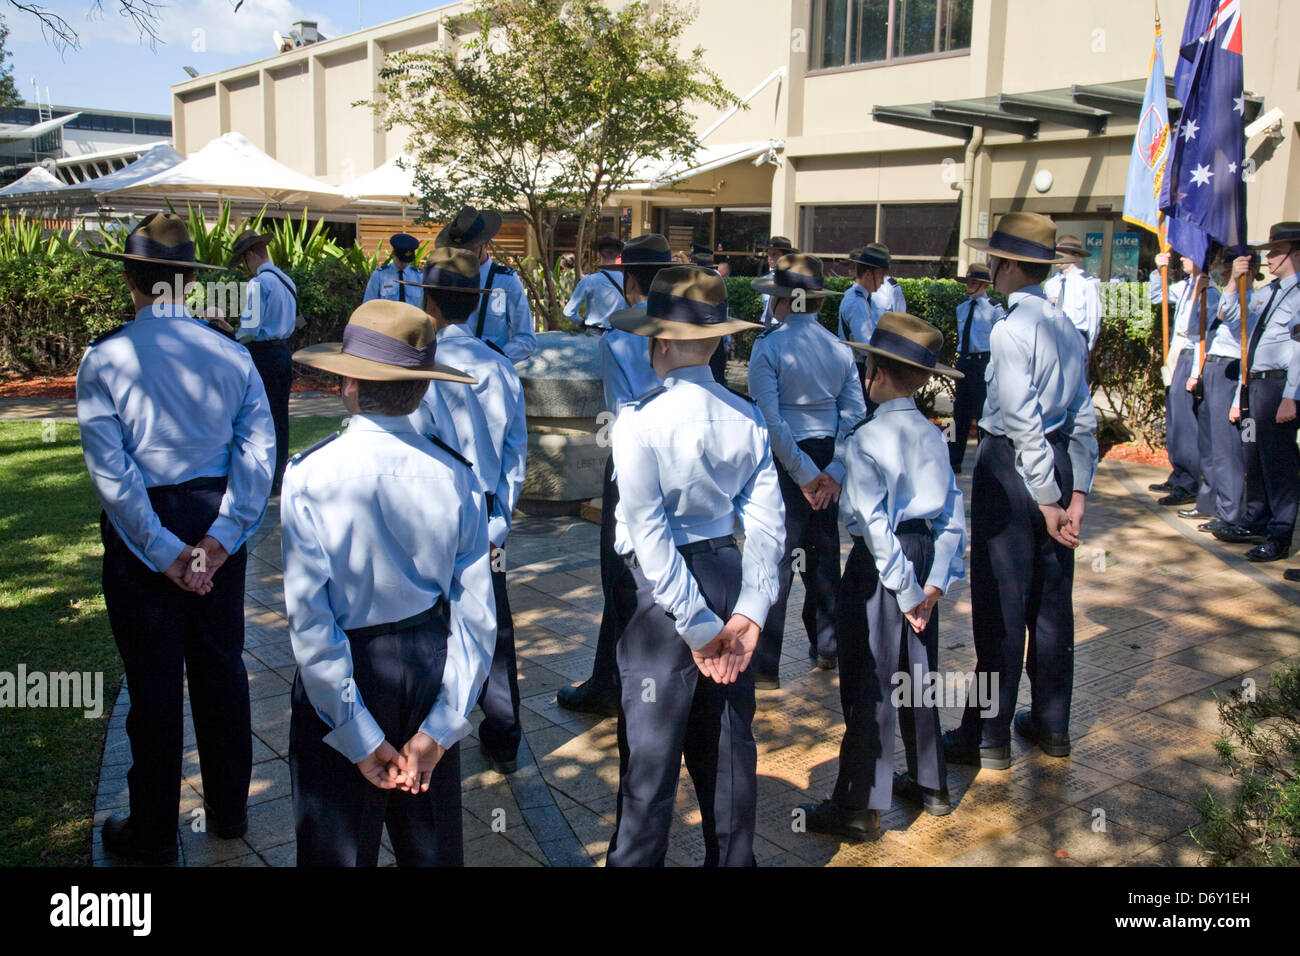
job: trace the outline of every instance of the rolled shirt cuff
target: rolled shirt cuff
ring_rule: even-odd
[[[235,522],[225,516],[218,516],[209,528],[207,534],[219,542],[228,554],[234,554],[242,540],[242,534]]]
[[[707,609],[696,615],[695,619],[681,634],[682,638],[692,650],[698,650],[706,645],[715,638],[722,629],[725,623],[715,614]]]
[[[1038,505],[1059,504],[1061,496],[1060,488],[1054,478],[1048,484],[1035,488],[1029,488]]]
[[[844,463],[839,460],[832,460],[824,470],[828,476],[832,478],[838,485],[843,486],[846,475],[846,469]]]
[[[503,547],[509,532],[509,523],[504,517],[495,514],[489,517],[488,524],[488,535],[490,544],[496,547]]]
[[[790,477],[801,487],[816,478],[820,471],[810,457],[800,451],[796,469],[789,470]]]
[[[733,614],[740,614],[751,620],[761,628],[765,625],[766,619],[770,611],[772,602],[757,589],[750,587],[743,587],[733,608]]]
[[[358,763],[373,753],[385,739],[385,735],[375,719],[368,710],[362,709],[350,721],[335,728],[323,738],[324,742],[338,751],[353,763]]]
[[[176,559],[184,551],[189,554],[190,547],[172,532],[164,527],[153,544],[144,554],[154,566],[154,570],[160,573],[164,572]]]
[[[442,701],[437,701],[427,717],[420,726],[420,731],[432,738],[441,746],[448,749],[467,736],[471,730],[470,722],[453,708]]]
[[[895,595],[900,608],[905,613],[909,612],[925,600],[925,595],[923,587],[913,579],[906,588],[899,591]]]

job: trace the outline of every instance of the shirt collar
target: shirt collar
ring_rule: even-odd
[[[356,430],[368,432],[415,433],[415,428],[408,416],[391,416],[368,413],[361,413],[350,417],[348,431]]]
[[[1294,273],[1278,281],[1279,283],[1278,287],[1280,291],[1285,291],[1300,281],[1300,274]]]
[[[665,380],[665,384],[669,386],[676,380],[692,382],[698,384],[712,383],[714,381],[711,369],[706,365],[680,367],[671,371]]]
[[[914,398],[910,395],[889,400],[876,406],[875,415],[877,417],[882,414],[894,412],[913,410],[917,408]]]
[[[193,318],[181,303],[167,302],[148,305],[136,311],[135,319],[139,320],[159,318]]]
[[[443,328],[438,331],[436,337],[437,339],[462,337],[473,337],[465,326],[465,323],[454,323]]]
[[[1046,295],[1041,285],[1036,284],[1024,287],[1014,292],[1008,298],[1009,305],[1015,305],[1024,300],[1030,298],[1037,298],[1042,300],[1046,300]]]

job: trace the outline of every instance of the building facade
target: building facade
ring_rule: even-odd
[[[1016,210],[1046,213],[1097,251],[1088,268],[1104,277],[1143,275],[1155,241],[1120,219],[1128,164],[1153,37],[1153,10],[1129,0],[1091,0],[1087,4],[1018,0],[701,0],[683,45],[704,47],[709,65],[747,106],[733,114],[702,107],[696,124],[704,148],[691,167],[666,170],[614,197],[609,215],[629,232],[664,231],[677,248],[698,240],[740,260],[774,234],[790,235],[801,249],[832,258],[873,239],[888,243],[899,275],[955,275],[966,265],[962,237],[988,235],[1001,214]],[[405,132],[383,130],[366,107],[351,105],[374,94],[385,55],[460,41],[454,18],[471,4],[458,3],[174,85],[173,120],[176,149],[188,154],[223,132],[239,130],[281,162],[334,185],[368,172],[404,149]],[[1262,237],[1273,220],[1300,217],[1300,151],[1295,149],[1300,102],[1294,55],[1276,38],[1300,35],[1300,4],[1286,0],[1251,0],[1243,24],[1247,120],[1278,110],[1248,141],[1250,234]],[[1172,74],[1187,3],[1167,0],[1162,9],[1167,73]]]

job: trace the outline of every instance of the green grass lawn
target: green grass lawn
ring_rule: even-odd
[[[85,865],[90,863],[93,810],[104,736],[120,684],[121,663],[110,631],[100,584],[102,548],[98,525],[100,506],[87,475],[75,423],[57,423],[53,442],[44,441],[40,421],[0,421],[0,671],[16,674],[20,663],[30,672],[103,672],[103,715],[87,719],[80,708],[4,708],[0,716],[0,865]],[[291,418],[290,445],[294,452],[339,429],[338,417]]]

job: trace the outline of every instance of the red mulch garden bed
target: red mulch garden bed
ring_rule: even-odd
[[[66,399],[75,397],[75,375],[56,377],[44,377],[32,379],[10,378],[0,379],[0,398]],[[332,375],[302,376],[295,377],[291,387],[292,392],[329,391],[337,391],[337,377]]]

